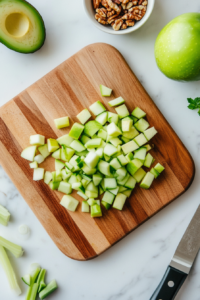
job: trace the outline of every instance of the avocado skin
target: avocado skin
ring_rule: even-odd
[[[46,38],[46,29],[44,21],[41,15],[36,8],[27,1],[23,0],[14,0],[17,2],[25,3],[29,6],[30,6],[31,9],[35,11],[40,18],[40,20],[42,24],[41,28],[43,31],[43,41],[41,45],[37,48],[32,51],[18,50],[15,49],[11,46],[7,44],[6,45],[6,41],[1,41],[1,36],[0,39],[0,43],[1,43],[11,50],[19,53],[27,54],[31,54],[36,52],[41,49],[45,42]]]

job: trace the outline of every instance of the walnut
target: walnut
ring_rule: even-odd
[[[138,0],[134,0],[136,1],[132,1],[132,2],[135,7],[138,3]]]
[[[143,6],[139,5],[141,6],[136,6],[129,9],[129,13],[127,15],[130,13],[130,14],[134,16],[135,17],[127,17],[127,19],[134,19],[138,21],[142,19],[144,16],[146,12],[146,6]]]
[[[93,0],[93,5],[94,9],[99,8],[101,3],[101,0]]]
[[[99,19],[103,20],[101,21],[106,21],[107,22],[106,18],[101,16],[101,15],[97,13],[95,14],[95,18],[99,23]]]
[[[115,11],[113,10],[109,11],[111,12],[107,12],[107,16],[108,18],[114,15],[115,13]]]
[[[144,6],[147,6],[148,5],[148,1],[146,1],[142,2],[143,7]]]
[[[134,26],[135,25],[135,21],[133,20],[126,20],[126,25],[130,27]]]
[[[112,24],[112,22],[114,22],[116,20],[121,19],[121,17],[117,15],[115,15],[107,19],[108,24]]]
[[[96,9],[96,12],[100,15],[105,18],[107,17],[107,10],[104,8],[100,8]]]
[[[123,20],[119,19],[120,20],[117,20],[111,24],[114,24],[112,26],[115,31],[118,31],[121,27],[123,23]]]
[[[120,7],[111,0],[107,0],[107,2],[110,7],[111,8],[117,12],[118,13],[120,13],[121,12]]]
[[[108,9],[109,7],[108,2],[107,4],[107,0],[102,0],[101,3],[104,7]]]
[[[119,1],[123,4],[127,4],[130,0],[121,0]]]
[[[121,5],[124,11],[126,8],[126,4],[121,4]]]
[[[127,24],[123,23],[121,27],[121,29],[127,29]]]
[[[114,3],[120,5],[122,3],[118,0],[112,0]]]
[[[129,12],[130,13],[126,13],[122,18],[124,20],[133,20],[135,16],[133,15],[135,14],[133,14]]]
[[[126,9],[129,9],[134,5],[133,2],[129,2],[126,6]]]

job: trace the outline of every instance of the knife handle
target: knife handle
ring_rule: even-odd
[[[156,290],[150,299],[151,300],[173,300],[181,287],[183,284],[187,276],[187,274],[180,271],[170,266],[169,265],[165,273],[165,274]]]

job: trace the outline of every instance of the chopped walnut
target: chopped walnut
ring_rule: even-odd
[[[147,6],[148,2],[149,1],[146,1],[142,2],[143,7],[144,6]]]
[[[101,0],[93,0],[93,5],[94,9],[99,8],[100,4],[101,4]]]
[[[135,25],[135,21],[133,20],[126,20],[126,25],[130,27],[134,26]]]
[[[107,17],[107,10],[104,8],[100,8],[96,9],[96,12],[100,15],[105,18]]]
[[[129,9],[134,5],[133,2],[129,2],[126,6],[126,9]]]
[[[124,11],[126,8],[126,4],[121,4],[121,5]]]
[[[118,31],[121,27],[123,23],[123,20],[119,19],[120,20],[116,20],[113,24],[112,22],[113,25],[112,26],[115,31]]]
[[[133,14],[129,12],[130,13],[126,13],[122,18],[124,20],[130,20],[134,19],[134,14]]]
[[[120,19],[121,19],[121,17],[117,15],[115,15],[107,19],[108,24],[110,24],[114,21]]]
[[[122,3],[118,0],[112,0],[114,3],[120,5]]]

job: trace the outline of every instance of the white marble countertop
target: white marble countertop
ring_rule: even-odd
[[[91,43],[100,42],[108,43],[116,47],[122,54],[156,104],[189,150],[195,161],[196,167],[196,175],[193,184],[186,193],[98,258],[87,262],[74,261],[65,256],[58,250],[1,167],[0,170],[0,203],[6,206],[12,214],[12,221],[6,229],[1,225],[0,234],[16,242],[20,242],[26,251],[26,255],[18,260],[11,258],[19,276],[25,274],[31,262],[37,262],[48,269],[47,280],[56,278],[60,289],[48,299],[67,300],[144,300],[149,299],[159,282],[175,250],[177,245],[200,201],[199,193],[200,171],[200,134],[199,130],[200,118],[197,113],[188,110],[186,98],[200,96],[200,82],[186,83],[173,82],[162,75],[155,64],[154,55],[154,43],[157,35],[164,25],[173,18],[182,13],[196,11],[200,12],[200,5],[198,0],[189,1],[156,0],[155,8],[149,21],[140,29],[134,33],[123,36],[112,36],[97,30],[90,22],[84,12],[81,0],[77,1],[61,0],[57,1],[49,0],[30,0],[31,4],[35,6],[43,16],[47,30],[47,39],[43,48],[35,54],[27,55],[16,53],[0,44],[0,106],[6,102],[83,47]],[[176,298],[178,300],[195,300],[200,299],[200,256],[198,256],[190,275]],[[5,300],[16,299],[9,290],[6,279],[0,267],[0,299]],[[31,227],[31,237],[25,241],[20,241],[17,236],[17,228],[23,222]],[[25,299],[25,286],[21,284],[24,294],[18,298]]]

